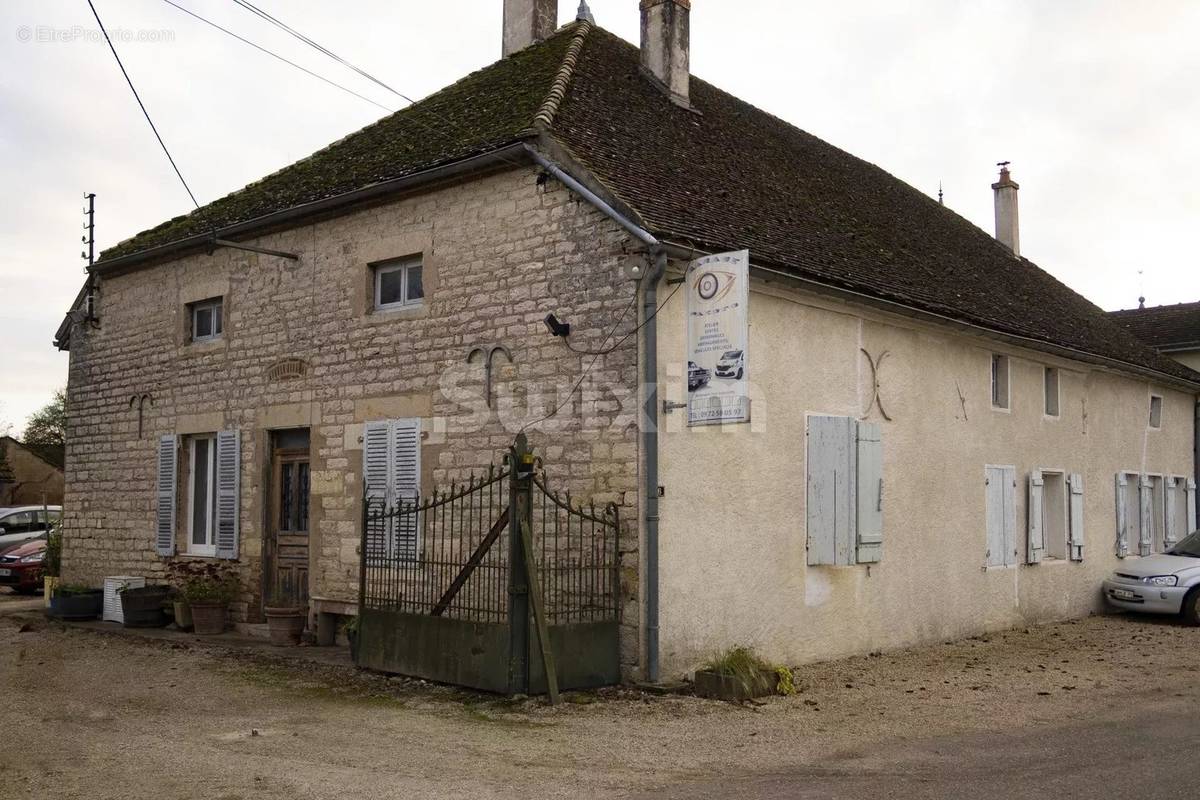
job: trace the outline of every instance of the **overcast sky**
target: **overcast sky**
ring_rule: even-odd
[[[1010,160],[1020,193],[1022,253],[1105,309],[1134,306],[1143,287],[1149,305],[1200,299],[1200,276],[1193,242],[1200,213],[1200,169],[1194,144],[1200,125],[1200,2],[1128,0],[963,0],[820,2],[694,0],[692,16],[692,73],[886,170],[933,196],[942,181],[947,205],[990,232],[995,161]],[[0,8],[0,417],[14,431],[66,381],[67,357],[50,347],[54,332],[83,279],[80,242],[84,190],[97,193],[97,251],[191,208],[189,199],[166,162],[95,26],[86,0],[4,0]],[[150,112],[201,203],[216,199],[375,120],[382,111],[286,66],[157,0],[93,0]],[[501,0],[363,0],[359,2],[257,0],[259,6],[412,97],[422,97],[499,57]],[[226,0],[175,0],[181,5],[392,108],[396,99]],[[596,23],[636,43],[638,0],[592,0]],[[560,0],[560,21],[573,19],[578,0]]]

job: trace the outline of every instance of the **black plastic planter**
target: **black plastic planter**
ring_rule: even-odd
[[[164,627],[169,621],[164,608],[170,589],[165,586],[148,586],[139,588],[128,588],[120,592],[122,605],[123,623],[125,627]]]
[[[101,615],[103,604],[103,590],[96,589],[85,593],[83,592],[64,594],[54,593],[51,598],[49,612],[52,617],[68,620],[84,620],[93,619]]]

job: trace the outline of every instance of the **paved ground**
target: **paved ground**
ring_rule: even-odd
[[[1200,743],[1199,631],[1169,621],[1103,617],[982,637],[899,653],[814,665],[797,670],[802,693],[756,705],[732,705],[684,697],[657,697],[620,689],[576,696],[554,710],[535,700],[515,702],[361,673],[337,665],[283,660],[258,650],[205,644],[193,638],[148,640],[45,622],[0,596],[0,685],[7,689],[0,711],[0,797],[75,798],[486,798],[731,797],[764,798],[1025,798],[1196,797],[1193,753]]]

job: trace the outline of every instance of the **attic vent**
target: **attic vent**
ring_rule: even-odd
[[[308,375],[308,364],[303,360],[296,358],[287,358],[277,362],[267,369],[266,376],[269,381],[274,382],[298,379]]]

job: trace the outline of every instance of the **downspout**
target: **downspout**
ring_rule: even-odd
[[[1193,459],[1194,481],[1200,487],[1200,395],[1197,395],[1195,401],[1195,407],[1193,433]],[[1200,528],[1200,503],[1197,503],[1196,519],[1191,521],[1193,529]]]
[[[646,680],[652,683],[659,681],[659,512],[658,495],[659,473],[658,451],[657,330],[657,285],[666,271],[668,256],[663,244],[650,233],[633,222],[534,148],[526,145],[525,150],[536,163],[648,247],[653,263],[649,273],[642,278],[644,288],[642,318],[644,349],[641,378],[645,393],[641,426],[643,460],[643,481],[646,563],[645,600]]]

